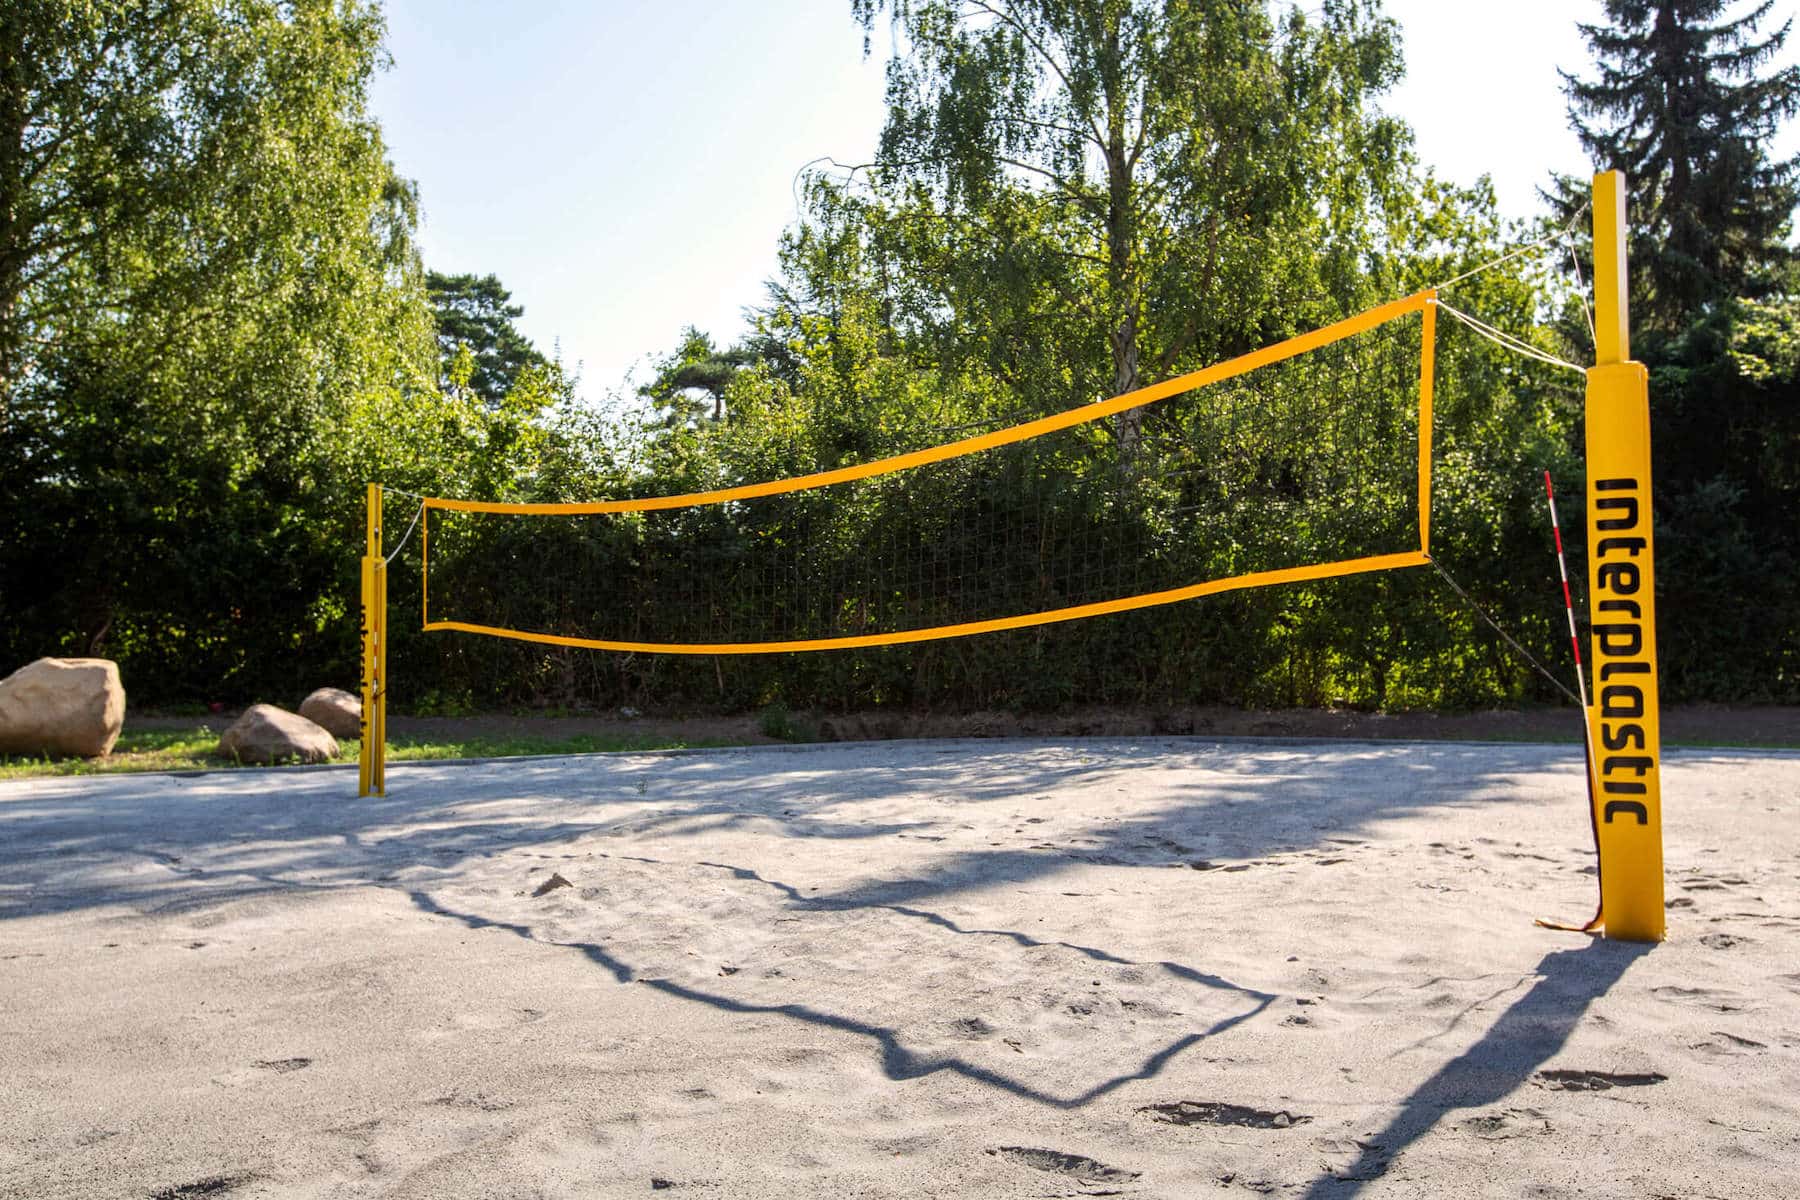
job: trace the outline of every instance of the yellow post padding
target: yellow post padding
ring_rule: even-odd
[[[1590,369],[1586,405],[1590,618],[1594,678],[1595,816],[1598,829],[1603,916],[1608,937],[1660,942],[1665,932],[1660,789],[1660,755],[1647,369],[1641,364],[1627,361]]]
[[[1617,171],[1595,176],[1594,191],[1597,365],[1588,372],[1586,406],[1588,574],[1594,692],[1589,718],[1595,758],[1593,803],[1598,842],[1602,913],[1607,936],[1632,941],[1661,941],[1665,935],[1658,678],[1656,654],[1653,516],[1647,368],[1629,360],[1624,177]]]

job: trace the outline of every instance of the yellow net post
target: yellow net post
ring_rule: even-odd
[[[361,560],[362,665],[362,742],[359,760],[359,796],[385,795],[386,603],[386,575],[382,535],[382,489],[380,484],[368,484],[365,556]]]
[[[1647,368],[1630,359],[1626,234],[1626,185],[1621,171],[1596,174],[1593,185],[1596,365],[1588,371],[1585,418],[1586,432],[1590,616],[1595,688],[1589,719],[1597,755],[1595,803],[1605,931],[1610,938],[1658,942],[1666,936],[1661,822],[1659,704],[1656,661],[1651,468]]]

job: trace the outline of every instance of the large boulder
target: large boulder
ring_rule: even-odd
[[[338,745],[331,734],[310,720],[272,705],[258,703],[249,709],[220,737],[219,754],[248,763],[274,763],[292,761],[311,763],[327,761],[338,754]]]
[[[338,738],[354,739],[360,737],[362,712],[360,698],[338,688],[322,687],[309,694],[299,707],[299,715],[313,722]]]
[[[0,754],[100,757],[109,754],[122,729],[126,700],[116,663],[99,658],[43,658],[26,665],[0,681]]]

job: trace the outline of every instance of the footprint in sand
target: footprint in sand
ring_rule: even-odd
[[[433,1098],[426,1102],[432,1106],[474,1110],[491,1113],[502,1112],[514,1107],[512,1102],[495,1097],[485,1092],[466,1093],[459,1089],[445,1095]]]
[[[1111,1167],[1090,1158],[1049,1149],[1004,1146],[986,1151],[991,1155],[1002,1156],[1020,1164],[1043,1172],[1059,1174],[1085,1184],[1126,1183],[1138,1179],[1141,1173]]]
[[[312,1064],[313,1060],[308,1057],[295,1057],[278,1060],[262,1060],[251,1064],[257,1068],[267,1070],[280,1074],[289,1073],[307,1068]]]
[[[1712,1031],[1709,1040],[1691,1044],[1690,1049],[1715,1057],[1735,1056],[1767,1049],[1767,1044],[1721,1031]]]
[[[1228,1126],[1263,1129],[1285,1129],[1310,1122],[1313,1117],[1284,1110],[1265,1110],[1230,1103],[1183,1101],[1148,1105],[1136,1110],[1149,1115],[1158,1122],[1181,1126],[1205,1125]]]
[[[1564,1069],[1539,1071],[1533,1078],[1535,1085],[1549,1090],[1568,1091],[1604,1091],[1616,1088],[1650,1086],[1666,1081],[1667,1076],[1657,1073],[1633,1074]]]
[[[1705,988],[1691,988],[1671,985],[1650,988],[1650,994],[1661,1000],[1725,1013],[1742,1011],[1744,1005],[1734,1002],[1740,999],[1735,993],[1719,989]]]
[[[568,888],[574,886],[558,873],[553,873],[550,877],[541,884],[531,893],[534,898],[542,897],[550,892],[563,888]]]
[[[1459,1129],[1487,1141],[1498,1141],[1521,1137],[1554,1133],[1553,1127],[1543,1112],[1533,1109],[1508,1109],[1499,1113],[1484,1114],[1469,1118],[1459,1123]]]
[[[231,1176],[215,1176],[180,1185],[173,1185],[151,1193],[151,1200],[199,1200],[204,1197],[223,1196],[253,1179],[251,1174]]]

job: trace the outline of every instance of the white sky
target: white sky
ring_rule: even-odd
[[[881,124],[885,38],[878,24],[873,57],[865,61],[847,0],[543,0],[499,6],[468,0],[388,0],[389,43],[396,65],[375,84],[374,107],[399,170],[421,184],[424,258],[437,271],[495,273],[527,310],[519,325],[546,353],[559,342],[565,363],[582,366],[582,395],[599,401],[648,356],[669,351],[682,327],[694,323],[725,345],[743,332],[742,308],[761,301],[781,230],[796,217],[792,182],[801,165],[822,155],[857,163],[871,156]],[[1585,74],[1589,61],[1575,21],[1598,19],[1600,0],[1387,0],[1404,33],[1409,77],[1383,104],[1413,125],[1421,159],[1457,183],[1491,174],[1504,214],[1521,218],[1537,211],[1536,189],[1554,170],[1585,171],[1579,146],[1569,131],[1557,67]]]

